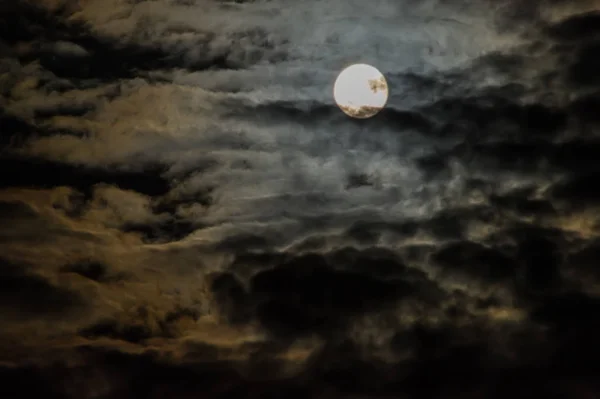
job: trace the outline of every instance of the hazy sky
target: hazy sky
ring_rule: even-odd
[[[293,0],[10,0],[0,6],[0,396],[85,399],[142,398],[416,398],[591,398],[600,391],[598,380],[600,289],[600,1]],[[391,93],[385,109],[373,119],[353,120],[338,109],[331,95],[337,74],[351,63],[371,63],[385,75]]]

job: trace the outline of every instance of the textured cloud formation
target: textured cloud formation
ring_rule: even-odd
[[[599,391],[597,367],[600,299],[598,189],[600,78],[600,1],[467,2],[434,0],[327,1],[93,0],[16,1],[0,5],[0,278],[0,396],[70,398],[271,398],[416,398],[591,397]],[[391,92],[386,108],[372,120],[346,118],[330,97],[337,72],[355,61],[373,64],[385,75]]]

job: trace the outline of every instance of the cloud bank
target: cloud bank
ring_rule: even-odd
[[[0,342],[0,393],[8,397],[103,398],[224,397],[397,398],[543,396],[590,398],[598,389],[596,368],[600,275],[595,264],[600,252],[598,214],[599,91],[600,2],[509,1],[468,4],[457,1],[215,1],[201,0],[21,1],[0,5],[0,215],[0,314],[4,322]],[[384,73],[391,91],[387,106],[375,119],[353,120],[338,109],[330,96],[338,71],[354,62],[371,63]]]

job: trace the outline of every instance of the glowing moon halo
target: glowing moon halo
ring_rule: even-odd
[[[382,110],[387,103],[388,95],[388,87],[386,79],[381,72],[371,65],[365,64],[353,64],[342,70],[335,81],[333,93],[335,101],[340,109],[349,116],[355,118],[364,119],[372,117]]]

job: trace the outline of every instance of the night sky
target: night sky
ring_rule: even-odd
[[[55,399],[256,399],[597,398],[600,393],[600,13],[599,0],[238,0],[0,0],[0,397]],[[331,95],[337,73],[352,63],[369,63],[384,73],[391,91],[387,107],[371,119],[351,119],[338,108]]]

